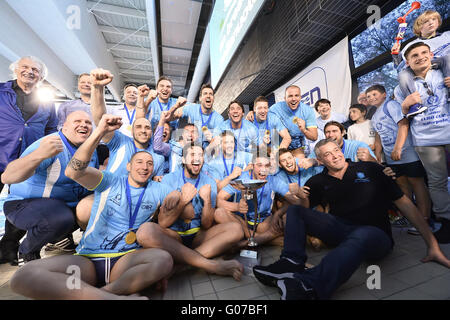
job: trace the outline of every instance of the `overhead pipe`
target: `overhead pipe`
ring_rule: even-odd
[[[187,101],[190,102],[195,102],[198,93],[202,84],[202,80],[203,80],[206,74],[209,67],[210,61],[210,42],[209,27],[209,23],[202,42],[202,44],[193,75],[191,83],[188,94]]]

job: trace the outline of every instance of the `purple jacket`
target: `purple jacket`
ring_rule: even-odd
[[[26,122],[23,119],[21,112],[16,103],[16,95],[12,87],[13,80],[5,83],[0,83],[0,172],[3,172],[8,163],[18,158],[27,147],[35,141],[46,135],[57,131],[58,120],[56,114],[54,103],[40,104],[36,113]]]

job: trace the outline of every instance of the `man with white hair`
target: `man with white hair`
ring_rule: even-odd
[[[8,163],[18,158],[27,147],[40,138],[51,133],[56,132],[58,121],[53,103],[46,103],[39,101],[36,88],[45,78],[47,74],[47,67],[38,59],[31,56],[26,56],[11,64],[10,68],[13,73],[13,79],[4,83],[0,83],[0,111],[0,178],[3,173]],[[25,232],[16,228],[6,220],[5,225],[5,234],[0,244],[0,263],[11,260],[4,255],[4,247],[8,239],[15,243],[23,236]],[[3,184],[0,181],[0,192],[3,188]]]

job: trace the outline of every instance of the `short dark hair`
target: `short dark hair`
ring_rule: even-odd
[[[338,143],[334,139],[328,138],[330,139],[323,139],[317,142],[314,148],[314,152],[318,158],[320,155],[319,148],[324,145],[328,143],[333,143],[339,147]]]
[[[331,103],[328,99],[322,98],[323,99],[319,99],[314,105],[315,110],[318,111],[318,107],[320,103],[325,104],[329,104],[331,108]]]
[[[365,91],[366,95],[368,92],[376,90],[377,91],[381,93],[381,94],[386,93],[385,87],[383,85],[379,84],[374,84],[376,85],[373,85],[366,89]]]
[[[199,147],[204,151],[202,146],[201,143],[197,142],[191,142],[184,145],[182,153],[182,157],[184,158],[186,157],[186,153],[188,149],[195,147]]]
[[[244,114],[245,112],[245,110],[243,105],[240,101],[236,100],[234,100],[230,102],[227,109],[228,109],[229,112],[229,110],[231,105],[235,103],[239,105],[241,108]]]
[[[278,151],[278,158],[282,156],[281,155],[285,154],[286,153],[290,153],[292,154],[291,150],[290,150],[286,148],[280,148]]]
[[[403,55],[404,55],[405,59],[407,59],[409,54],[413,49],[423,46],[426,46],[430,51],[430,46],[423,42],[416,42],[407,48]]]
[[[152,158],[153,161],[153,157],[151,153],[145,150],[141,150],[136,152],[135,152],[130,159],[129,162],[130,163],[132,162],[135,156],[141,153],[145,153],[149,154]]]
[[[165,76],[160,76],[156,84],[157,87],[159,83],[164,80],[169,81],[173,87],[173,82],[169,77]]]
[[[203,84],[200,89],[200,96],[202,96],[202,93],[204,89],[208,89],[207,88],[212,90],[214,95],[214,92],[215,94],[213,87],[212,88],[211,84],[207,83],[208,84]]]
[[[324,133],[326,129],[329,126],[337,126],[340,130],[342,134],[345,131],[345,127],[340,123],[336,121],[330,121],[326,123],[324,127]]]
[[[361,113],[366,113],[367,111],[366,105],[365,107],[363,104],[354,104],[352,105],[351,105],[349,109],[357,109],[361,111]]]
[[[85,73],[87,72],[83,73],[82,73],[78,76],[77,81],[78,83],[82,77],[85,76],[89,76],[90,78],[90,73]]]

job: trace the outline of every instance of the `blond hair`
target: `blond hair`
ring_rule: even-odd
[[[413,27],[413,31],[416,36],[421,37],[421,30],[422,26],[426,20],[432,17],[437,17],[438,19],[439,27],[440,27],[442,23],[442,19],[440,14],[436,11],[432,10],[427,10],[417,17],[414,23]]]

